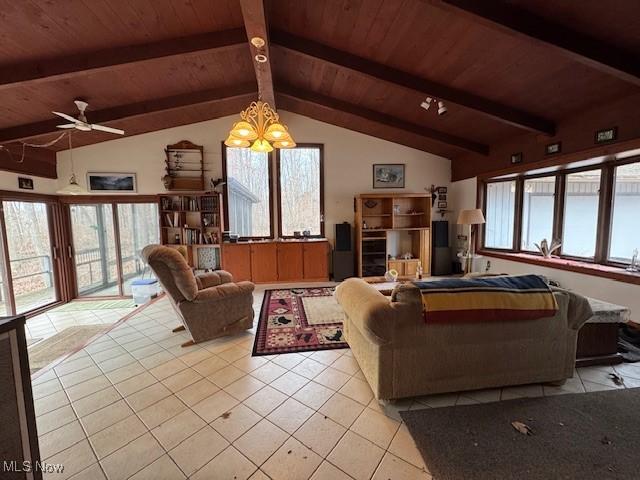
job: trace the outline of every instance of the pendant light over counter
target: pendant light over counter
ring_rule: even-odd
[[[252,151],[261,152],[271,152],[275,148],[294,148],[296,144],[289,133],[287,127],[283,124],[279,122],[279,115],[271,108],[269,104],[259,100],[256,102],[252,102],[249,107],[240,113],[241,120],[233,125],[228,137],[225,141],[225,145],[229,147],[244,148],[250,147]]]

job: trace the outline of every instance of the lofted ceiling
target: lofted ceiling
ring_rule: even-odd
[[[0,144],[10,146],[22,141],[44,143],[58,136],[51,110],[75,114],[74,99],[80,97],[89,102],[88,120],[124,129],[128,136],[215,118],[241,111],[260,91],[264,99],[275,101],[276,107],[454,159],[469,152],[486,155],[492,146],[527,131],[552,136],[558,123],[579,115],[593,105],[616,101],[640,93],[640,4],[635,0],[620,0],[603,6],[600,0],[484,0],[136,0],[67,0],[54,3],[40,0],[0,1]],[[428,95],[444,100],[449,112],[441,117],[418,106]],[[74,145],[92,144],[115,138],[99,131],[74,134]],[[266,46],[257,50],[247,40],[255,35],[269,39]],[[267,54],[267,64],[257,64],[252,58],[257,53]],[[50,148],[51,152],[66,148],[62,141]]]

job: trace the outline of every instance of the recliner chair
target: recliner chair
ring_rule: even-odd
[[[173,330],[177,331],[186,329],[193,339],[182,345],[183,347],[252,328],[254,315],[253,304],[254,283],[246,281],[235,283],[231,274],[223,270],[195,275],[182,255],[175,249],[160,245],[147,245],[142,252],[142,256],[156,276],[164,289],[174,308],[182,320],[184,325]]]

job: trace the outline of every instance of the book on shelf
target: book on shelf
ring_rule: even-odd
[[[168,213],[165,214],[166,226],[174,228],[179,228],[180,222],[179,212],[173,212],[173,216]]]

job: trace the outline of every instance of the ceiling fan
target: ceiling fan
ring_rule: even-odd
[[[97,130],[120,135],[124,135],[124,131],[120,129],[117,129],[97,124],[92,124],[88,122],[85,113],[86,108],[88,107],[88,103],[79,99],[73,100],[79,111],[78,119],[64,113],[53,111],[52,113],[73,123],[57,125],[57,128],[66,129],[70,129],[74,128],[81,131],[86,131]]]

